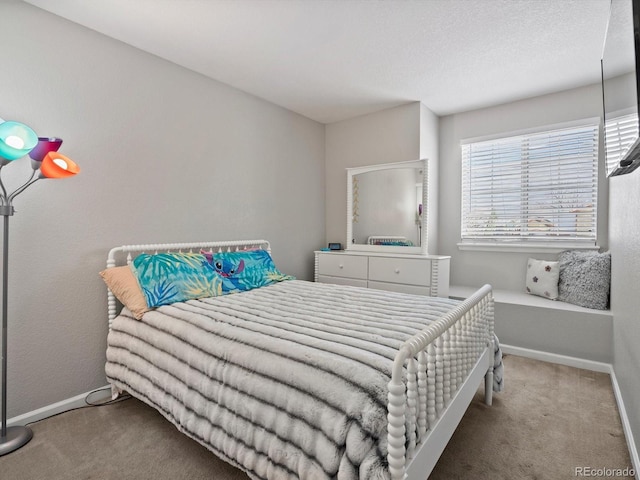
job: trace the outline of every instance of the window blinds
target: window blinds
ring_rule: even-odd
[[[596,243],[598,128],[597,124],[462,144],[462,222],[461,235],[463,241],[496,241],[566,240]]]
[[[604,128],[605,132],[606,171],[608,175],[614,171],[622,158],[628,151],[638,137],[638,113],[632,113],[605,120]]]

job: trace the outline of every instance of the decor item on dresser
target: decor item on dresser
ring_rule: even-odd
[[[394,252],[406,254],[428,254],[428,160],[422,160],[347,168],[347,229],[346,250],[353,251],[382,252]]]
[[[488,284],[463,301],[282,278],[266,286],[160,306],[136,319],[126,307],[117,316],[115,299],[109,291],[108,304],[109,328],[106,373],[115,397],[125,390],[156,409],[181,431],[253,478],[280,479],[380,478],[423,480],[431,471],[484,378],[486,404],[491,404],[496,364],[497,343],[493,331],[493,302],[491,288]],[[109,252],[107,270],[125,262],[132,265],[139,254],[171,252],[194,253],[201,251],[233,252],[249,248],[271,253],[269,242],[259,240],[116,247]]]
[[[8,259],[9,217],[14,214],[13,200],[20,194],[39,179],[48,178],[61,178],[74,175],[79,172],[79,168],[72,160],[56,152],[63,141],[58,138],[39,138],[31,128],[24,124],[12,121],[4,121],[0,119],[0,174],[5,166],[18,159],[29,154],[31,159],[32,172],[30,178],[23,184],[9,193],[0,177],[0,213],[4,218],[3,245],[3,280],[2,303],[2,390],[1,401],[2,405],[0,439],[0,456],[16,450],[26,444],[32,437],[32,430],[26,426],[17,426],[7,427],[7,383],[8,309],[7,305],[8,293]]]
[[[611,276],[611,257],[610,252],[601,253],[594,251],[567,250],[559,253],[559,273],[558,300],[591,309],[606,310],[609,306],[609,300]]]
[[[340,252],[315,251],[315,258],[314,281],[318,282],[350,285],[369,288],[431,296],[447,297],[449,293],[449,278],[450,256],[424,255],[405,255],[391,252],[387,253],[353,251],[348,250]]]

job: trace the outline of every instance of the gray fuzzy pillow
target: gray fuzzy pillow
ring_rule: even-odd
[[[610,252],[601,253],[590,251],[582,251],[570,250],[559,253],[559,291],[558,300],[589,308],[603,310],[607,309],[609,304],[610,281],[611,275],[611,259]]]

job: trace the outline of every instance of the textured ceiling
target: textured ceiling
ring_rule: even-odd
[[[323,123],[329,123],[412,101],[420,101],[440,116],[599,82],[599,65],[609,9],[609,0],[104,0],[24,0],[29,3],[148,52]]]

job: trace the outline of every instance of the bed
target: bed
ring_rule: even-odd
[[[112,290],[108,291],[109,326],[106,371],[115,398],[125,391],[155,408],[181,431],[254,479],[425,479],[432,470],[481,383],[484,379],[485,404],[491,405],[494,386],[494,368],[500,367],[498,344],[493,332],[493,303],[491,287],[486,285],[463,301],[287,279],[247,291],[174,303],[146,312],[138,320],[126,306],[117,314],[118,304]],[[107,269],[132,262],[140,253],[261,250],[271,252],[267,240],[129,246],[117,247],[108,252]]]

